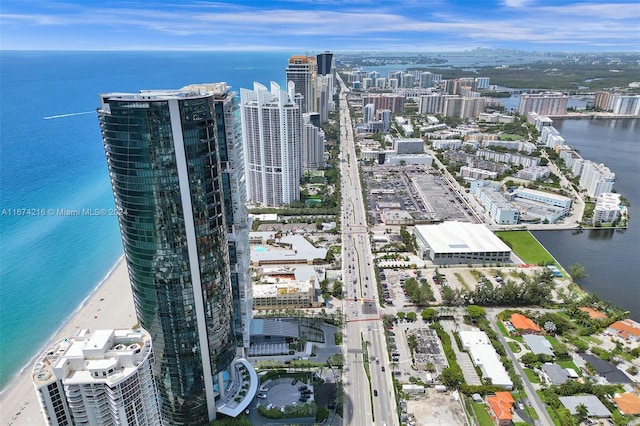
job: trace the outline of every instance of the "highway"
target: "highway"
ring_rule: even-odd
[[[382,311],[378,303],[373,258],[369,239],[365,205],[362,195],[352,126],[347,100],[348,89],[339,75],[338,80],[341,86],[339,105],[340,111],[340,153],[342,200],[342,253],[343,275],[343,312],[345,317],[343,353],[345,357],[345,366],[343,372],[343,381],[345,388],[344,421],[346,425],[367,426],[373,425],[394,426],[399,425],[391,374],[387,350],[382,321]],[[368,363],[371,381],[366,377],[365,364]],[[364,354],[363,345],[368,353],[368,358]]]

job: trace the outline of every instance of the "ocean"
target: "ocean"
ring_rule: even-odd
[[[273,80],[284,86],[286,64],[290,55],[298,52],[16,52],[0,51],[0,388],[4,388],[19,371],[48,344],[50,338],[99,284],[123,254],[116,217],[107,214],[114,206],[96,113],[99,93],[137,91],[141,89],[174,89],[193,83],[227,81],[237,92],[241,87],[252,88],[253,80],[267,85]],[[87,212],[106,211],[106,215],[92,215]],[[588,271],[595,266],[589,260]],[[631,285],[637,287],[637,279]]]
[[[268,85],[272,80],[284,85],[287,60],[294,52],[17,52],[1,51],[0,56],[0,377],[0,387],[5,387],[21,368],[48,343],[50,338],[106,276],[123,253],[116,217],[108,214],[114,206],[96,111],[99,93],[137,91],[141,89],[175,89],[193,83],[225,81],[239,92],[240,87],[253,88],[253,80]],[[92,215],[88,213],[105,210],[107,215]]]

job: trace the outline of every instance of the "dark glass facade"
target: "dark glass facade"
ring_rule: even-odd
[[[119,222],[139,323],[151,333],[155,354],[154,375],[160,395],[163,420],[166,424],[179,425],[209,424],[215,374],[227,368],[235,356],[235,334],[233,326],[233,308],[220,162],[214,102],[211,96],[178,91],[103,95],[99,115],[104,145],[116,206],[120,211]]]

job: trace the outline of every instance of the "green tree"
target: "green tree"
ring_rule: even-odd
[[[334,297],[341,298],[343,289],[342,282],[338,280],[339,281],[335,281],[333,285],[332,294]]]
[[[483,308],[479,306],[475,305],[469,305],[467,308],[467,314],[473,323],[477,320],[486,316],[486,310]]]
[[[406,316],[407,320],[413,322],[417,319],[417,314],[414,312],[408,312]]]
[[[421,316],[424,321],[432,321],[436,319],[437,317],[437,312],[435,309],[431,308],[427,308],[423,310],[422,309]]]
[[[580,423],[586,420],[587,419],[588,411],[587,407],[583,404],[578,404],[575,409],[578,422]]]
[[[459,366],[455,365],[454,366],[443,369],[440,376],[440,379],[443,384],[449,387],[458,389],[457,388],[464,382],[464,378],[461,370]]]
[[[585,270],[584,266],[579,263],[570,266],[569,269],[569,273],[574,282],[578,282],[588,277],[588,275]]]

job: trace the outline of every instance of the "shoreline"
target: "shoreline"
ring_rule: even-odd
[[[37,359],[47,347],[60,340],[75,335],[80,329],[95,329],[130,328],[137,324],[131,287],[126,264],[123,254],[118,260],[91,292],[39,349],[37,353],[13,376],[9,382],[0,392],[0,412],[3,413],[1,425],[23,425],[46,424],[41,412],[37,395],[31,379],[32,367]]]

